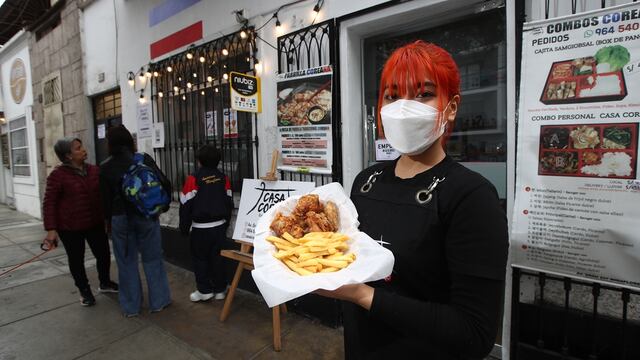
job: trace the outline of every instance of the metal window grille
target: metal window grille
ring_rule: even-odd
[[[339,84],[338,51],[336,31],[337,27],[334,18],[327,21],[313,25],[277,38],[278,57],[278,67],[279,73],[283,73],[331,64],[333,68],[332,101],[332,116],[333,122],[332,126],[333,148],[332,175],[302,173],[287,171],[280,171],[281,180],[302,181],[313,181],[319,186],[333,181],[342,183],[342,163],[340,107]]]
[[[517,360],[530,359],[548,359],[623,360],[640,358],[640,344],[636,341],[640,336],[640,322],[629,319],[629,312],[633,304],[637,304],[640,299],[640,292],[622,288],[547,274],[543,272],[526,271],[518,268],[513,268],[511,340],[511,359]],[[521,297],[521,288],[523,277],[532,277],[536,283],[537,293],[534,302],[522,302]],[[580,310],[571,305],[578,301],[587,301],[591,311]],[[555,299],[559,291],[562,295],[563,304],[552,303],[549,292],[555,292]],[[617,304],[611,305],[606,309],[602,304],[606,293],[609,300],[613,298]]]
[[[241,192],[243,178],[254,178],[254,146],[257,153],[258,137],[253,135],[257,118],[255,114],[237,111],[237,118],[231,119],[229,83],[227,77],[231,71],[252,74],[255,57],[255,41],[252,37],[253,29],[249,29],[244,37],[238,32],[222,37],[196,47],[191,45],[186,51],[151,65],[149,70],[152,74],[151,89],[153,104],[153,116],[156,122],[164,124],[165,146],[155,150],[160,165],[174,185],[174,200],[178,199],[179,186],[183,183],[186,176],[195,171],[197,167],[196,153],[199,147],[205,144],[213,144],[221,151],[221,169],[230,179],[233,192]],[[236,129],[237,125],[237,134],[227,131]]]
[[[56,103],[62,100],[61,86],[60,81],[60,76],[56,76],[43,82],[43,106],[48,106]]]

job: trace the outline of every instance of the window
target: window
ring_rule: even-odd
[[[11,121],[9,125],[10,131],[11,161],[13,168],[13,175],[24,176],[31,176],[30,169],[29,153],[27,133],[26,122],[26,118],[22,118]]]
[[[119,90],[95,97],[94,100],[94,108],[95,120],[103,120],[112,118],[121,115],[122,111],[121,106],[121,95]]]

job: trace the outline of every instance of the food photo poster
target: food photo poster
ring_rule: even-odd
[[[640,239],[637,234],[637,220],[640,216],[640,182],[638,178],[638,127],[640,117],[640,4],[635,3],[555,19],[526,23],[524,27],[518,120],[515,204],[511,237],[514,265],[522,267],[640,289],[640,281],[635,275],[640,273]]]

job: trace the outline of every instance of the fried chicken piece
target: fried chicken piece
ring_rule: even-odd
[[[274,219],[270,225],[270,229],[274,231],[277,236],[282,236],[286,232],[296,238],[300,238],[304,236],[304,230],[299,219],[294,216],[285,216],[278,212],[275,216]]]
[[[297,202],[296,207],[294,211],[294,215],[302,219],[304,219],[307,213],[311,211],[317,213],[323,212],[324,208],[322,204],[320,203],[319,196],[315,194],[309,194],[301,197]]]
[[[327,201],[327,202],[324,207],[324,212],[328,220],[332,223],[333,227],[336,232],[339,228],[339,212],[337,207],[336,204],[331,201]]]
[[[337,230],[325,214],[321,212],[317,213],[313,211],[308,211],[305,217],[305,222],[307,226],[307,232],[320,232],[335,231]]]

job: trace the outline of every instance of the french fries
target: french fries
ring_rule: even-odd
[[[356,257],[354,253],[346,253],[350,247],[346,243],[349,238],[343,234],[332,232],[310,232],[300,238],[296,238],[287,233],[282,234],[282,238],[274,236],[269,236],[265,239],[273,244],[278,251],[273,255],[293,271],[300,275],[304,276],[319,273],[335,272],[345,268],[354,261]]]

